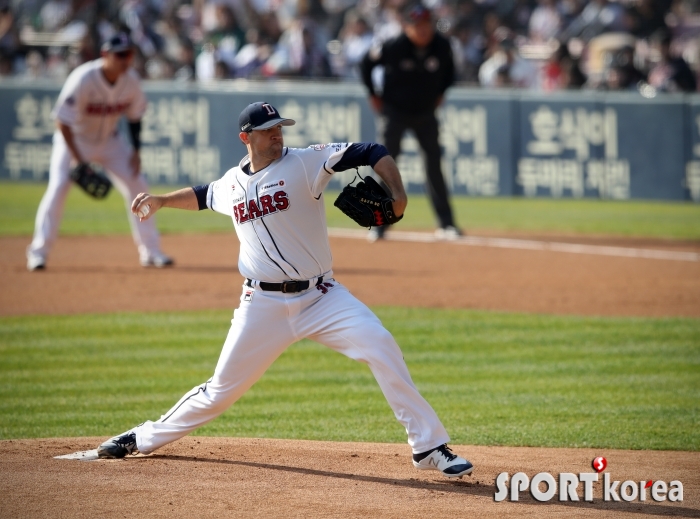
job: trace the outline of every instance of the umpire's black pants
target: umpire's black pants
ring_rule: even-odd
[[[402,137],[407,129],[412,130],[423,151],[427,178],[426,188],[441,227],[451,226],[455,225],[441,166],[441,151],[438,139],[439,135],[439,126],[434,112],[419,114],[407,114],[385,106],[383,114],[379,117],[378,132],[379,141],[385,146],[392,157],[396,159],[401,151],[400,145]]]

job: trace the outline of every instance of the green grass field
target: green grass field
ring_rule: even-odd
[[[377,313],[398,340],[417,385],[441,416],[456,443],[491,445],[574,446],[615,448],[700,450],[700,319],[578,318],[468,311],[378,308]],[[0,317],[0,439],[116,434],[146,419],[156,419],[187,391],[210,377],[228,328],[231,309],[210,312]],[[395,420],[366,366],[355,363],[314,343],[304,341],[291,347],[241,400],[218,419],[196,433],[206,435],[317,439],[347,441],[404,442],[405,433]],[[469,230],[554,232],[699,240],[700,236],[700,205],[678,203],[454,198],[458,220]],[[116,193],[100,204],[73,190],[67,202],[62,234],[128,234],[122,199]],[[0,182],[0,236],[29,235],[44,185]],[[165,233],[231,231],[231,221],[211,212],[163,211],[158,224]],[[432,229],[433,219],[425,197],[413,197],[402,226],[408,229]],[[354,226],[331,204],[335,194],[327,194],[329,226]]]
[[[453,203],[458,223],[468,230],[548,232],[683,239],[700,240],[700,204],[659,202],[631,202],[588,200],[567,200],[504,198],[480,198],[454,197]],[[61,229],[62,234],[129,234],[123,200],[118,193],[112,193],[106,200],[99,202],[90,199],[77,189],[73,189],[68,197]],[[36,209],[45,189],[45,184],[29,183],[0,182],[0,235],[31,235]],[[231,222],[225,217],[206,210],[196,215],[186,211],[166,210],[157,215],[159,228],[165,233],[231,231]],[[433,229],[435,224],[430,204],[425,196],[412,195],[406,216],[399,225],[402,229]],[[332,205],[337,193],[329,192],[325,197],[329,227],[355,227],[354,223]],[[155,187],[153,192],[161,192],[171,188]]]
[[[700,321],[689,319],[610,319],[539,316],[485,312],[380,308],[378,314],[400,343],[416,384],[440,415],[456,443],[492,445],[569,446],[644,449],[700,450]],[[226,333],[230,311],[130,314],[84,316],[0,318],[0,438],[101,435],[115,434],[147,419],[157,419],[187,391],[210,377]],[[314,343],[305,341],[292,346],[242,399],[219,418],[196,433],[203,435],[320,439],[346,441],[405,442],[405,434],[383,398],[368,368]]]

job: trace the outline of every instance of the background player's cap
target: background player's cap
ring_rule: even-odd
[[[120,52],[132,49],[132,43],[129,37],[126,33],[119,33],[114,36],[108,40],[103,43],[101,50],[107,52]]]
[[[264,130],[280,124],[284,126],[291,126],[297,123],[291,119],[283,118],[280,114],[271,104],[263,102],[257,102],[249,105],[242,111],[239,117],[239,125],[240,131],[249,133],[254,130]]]

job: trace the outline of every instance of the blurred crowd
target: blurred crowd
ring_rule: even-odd
[[[357,64],[372,45],[401,33],[400,14],[406,0],[0,0],[0,77],[51,78],[62,80],[77,65],[99,57],[100,44],[118,31],[127,30],[138,47],[134,66],[144,79],[191,81],[211,81],[236,78],[266,79],[281,78],[309,78],[357,82]],[[697,91],[696,75],[700,69],[700,0],[423,0],[423,4],[432,10],[437,30],[451,39],[459,83],[494,88],[525,88],[546,91],[581,88],[619,90],[652,88],[656,91]]]

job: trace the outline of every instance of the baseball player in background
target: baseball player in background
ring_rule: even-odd
[[[79,66],[69,75],[59,95],[53,114],[57,122],[57,130],[54,134],[48,185],[37,212],[33,239],[27,250],[27,268],[31,271],[44,269],[51,247],[56,240],[66,196],[72,185],[69,173],[72,166],[95,162],[105,167],[109,178],[127,201],[127,213],[142,265],[160,267],[172,265],[173,260],[161,252],[159,235],[153,220],[140,221],[129,211],[131,201],[140,192],[149,189],[140,172],[140,142],[141,120],[147,105],[138,76],[130,67],[133,60],[133,47],[127,35],[119,34],[103,44],[101,58]],[[123,114],[128,120],[132,147],[118,134],[117,126]]]
[[[415,468],[437,470],[451,478],[472,473],[473,465],[447,448],[448,434],[433,409],[419,393],[412,381],[398,345],[376,316],[333,277],[323,197],[323,192],[333,173],[366,165],[371,166],[387,185],[394,197],[394,210],[400,217],[408,203],[397,167],[384,146],[373,143],[339,143],[296,149],[284,147],[282,127],[296,124],[293,120],[283,118],[271,104],[258,102],[248,106],[239,116],[240,137],[249,154],[212,184],[183,189],[163,195],[139,194],[132,203],[132,211],[146,220],[163,207],[193,210],[211,209],[231,217],[240,242],[239,271],[245,277],[240,300],[212,378],[191,390],[157,421],[148,421],[99,445],[97,454],[103,458],[120,458],[137,452],[150,453],[216,418],[241,397],[291,344],[303,338],[309,338],[349,357],[368,365],[399,422],[406,428]]]

